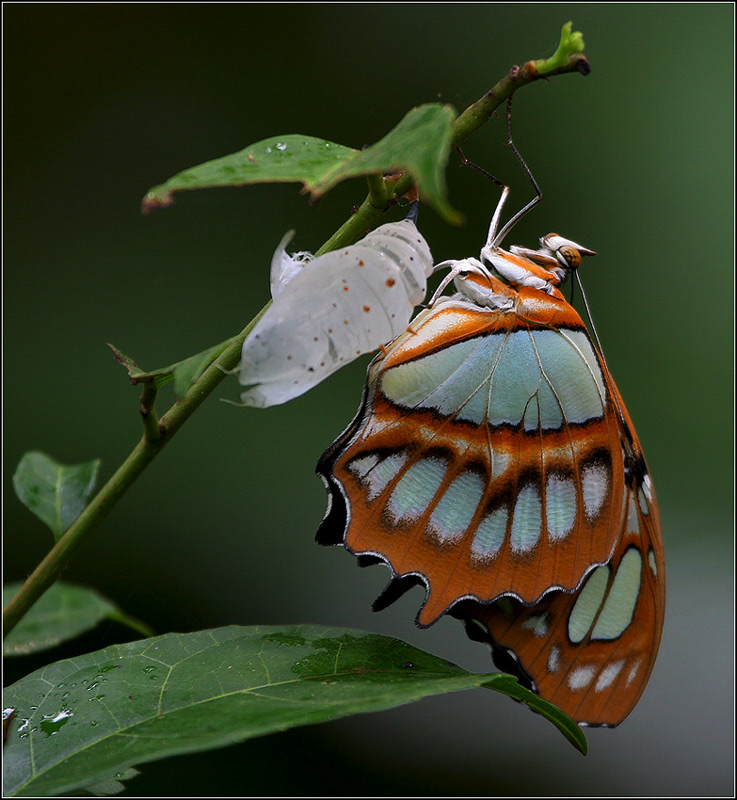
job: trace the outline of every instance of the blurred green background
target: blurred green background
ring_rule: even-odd
[[[523,89],[515,98],[515,139],[543,189],[545,200],[515,229],[513,241],[531,246],[541,234],[556,230],[599,252],[583,275],[607,358],[637,426],[658,489],[668,560],[668,609],[660,656],[644,698],[622,728],[589,732],[590,756],[582,759],[547,722],[499,695],[479,690],[427,700],[405,708],[266,737],[217,752],[144,765],[129,795],[727,795],[732,787],[733,561],[733,4],[420,4],[5,4],[5,194],[4,457],[6,581],[23,578],[50,547],[50,534],[13,497],[11,477],[23,451],[40,448],[66,464],[101,456],[106,480],[138,439],[137,393],[104,345],[111,341],[148,369],[176,361],[236,333],[267,300],[269,258],[286,229],[296,228],[295,249],[317,249],[365,196],[365,182],[351,180],[313,207],[293,184],[180,194],[172,208],[142,217],[138,206],[145,191],[181,170],[274,135],[303,132],[359,148],[380,138],[414,105],[441,100],[463,110],[517,63],[552,54],[565,20],[584,33],[592,74],[554,77]],[[361,571],[342,549],[321,549],[313,540],[326,503],[314,462],[356,412],[368,356],[301,398],[270,410],[236,409],[217,398],[237,399],[238,385],[232,377],[196,414],[81,551],[64,577],[94,586],[163,633],[235,624],[323,623],[393,634],[476,671],[489,670],[489,654],[448,618],[424,632],[412,625],[422,594],[417,588],[379,616],[369,606],[389,577],[381,567]],[[478,254],[499,190],[454,158],[448,171],[451,202],[468,218],[463,228],[451,228],[427,207],[419,222],[437,260]],[[503,116],[472,136],[465,154],[511,184],[513,209],[531,197],[530,186],[505,145]],[[67,653],[94,649],[132,635],[111,623],[66,649]],[[39,665],[41,661],[13,661],[6,680]]]

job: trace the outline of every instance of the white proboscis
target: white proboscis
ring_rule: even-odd
[[[291,238],[291,232],[283,238],[272,259],[271,276],[272,305],[255,326],[244,342],[238,380],[246,387],[240,398],[245,405],[267,407],[286,402],[302,394],[363,353],[372,352],[405,331],[415,308],[425,297],[428,277],[434,268],[429,247],[413,222],[407,219],[381,226],[353,245],[315,258],[304,252],[289,256],[285,249]]]

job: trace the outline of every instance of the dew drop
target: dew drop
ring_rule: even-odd
[[[44,715],[43,719],[40,724],[41,729],[45,734],[48,737],[56,735],[59,731],[69,720],[73,716],[73,712],[66,710],[62,710],[54,715]]]

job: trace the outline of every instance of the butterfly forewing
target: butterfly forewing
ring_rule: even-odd
[[[420,314],[405,335],[372,364],[362,407],[352,425],[325,455],[318,466],[334,497],[319,538],[341,542],[355,554],[375,554],[388,563],[394,576],[415,575],[427,586],[427,597],[417,621],[426,626],[463,597],[487,602],[506,593],[532,604],[553,588],[575,589],[590,569],[609,560],[615,545],[623,504],[623,457],[609,389],[595,350],[577,313],[565,303],[565,319],[560,318],[561,301],[548,298],[558,314],[558,328],[543,326],[516,312],[489,311],[460,300],[446,301]]]

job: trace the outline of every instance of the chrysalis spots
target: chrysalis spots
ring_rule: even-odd
[[[282,240],[272,260],[271,286],[273,302],[244,342],[239,373],[240,383],[246,387],[240,396],[243,404],[265,407],[283,403],[300,395],[361,354],[373,351],[405,331],[414,309],[425,297],[428,277],[434,266],[428,245],[411,220],[382,225],[352,246],[314,258],[308,253],[287,254],[285,249],[292,234]]]

